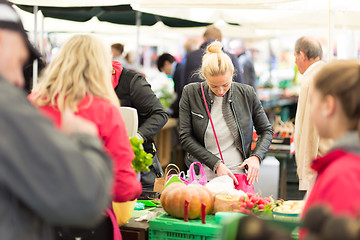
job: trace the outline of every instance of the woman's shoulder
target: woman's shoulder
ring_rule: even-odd
[[[232,86],[236,88],[237,89],[241,89],[239,90],[250,92],[254,91],[254,88],[252,86],[245,84],[236,82],[232,82]]]
[[[90,112],[99,116],[101,116],[106,119],[107,117],[112,116],[116,116],[121,115],[119,107],[114,106],[112,103],[107,100],[97,97],[93,96],[89,96],[87,95],[83,99],[78,106],[79,106],[79,111],[81,111]]]
[[[201,82],[192,82],[194,83],[190,83],[184,86],[186,87],[183,88],[192,89],[196,89],[200,88]]]
[[[256,97],[256,93],[253,87],[249,85],[241,83],[235,82],[232,83],[233,91],[241,93],[242,95],[247,97],[248,98],[254,98],[255,95]]]

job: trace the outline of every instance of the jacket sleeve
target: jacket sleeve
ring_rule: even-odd
[[[134,158],[134,154],[126,130],[125,124],[120,112],[116,107],[111,106],[106,112],[105,117],[99,130],[103,139],[105,147],[108,151],[113,160],[114,181],[113,192],[113,201],[118,202],[123,202],[133,200],[141,194],[142,188],[140,181],[136,177],[135,171],[132,167],[132,162]]]
[[[152,141],[154,137],[162,128],[167,122],[168,116],[163,107],[161,103],[152,90],[150,85],[142,75],[138,74],[136,78],[131,81],[130,88],[130,96],[133,107],[136,108],[140,119],[146,119],[139,127],[138,131],[143,138],[145,142]]]
[[[4,96],[0,98],[0,130],[1,134],[0,143],[0,183],[11,191],[23,203],[34,212],[51,224],[82,226],[91,226],[100,220],[104,211],[111,201],[110,190],[112,179],[112,164],[107,154],[103,152],[102,145],[98,139],[84,134],[76,134],[70,139],[59,132],[54,128],[51,122],[37,112],[26,99],[23,95],[18,94],[5,101]]]
[[[259,157],[260,160],[262,160],[267,152],[270,146],[272,140],[273,134],[273,130],[271,125],[256,94],[254,89],[253,88],[249,88],[252,99],[252,103],[253,107],[252,112],[252,117],[254,124],[255,129],[258,136],[258,138],[255,149],[254,149],[250,155],[254,155]]]
[[[191,97],[191,88],[195,85],[188,85],[184,87],[184,88],[181,100],[180,100],[179,123],[179,136],[181,144],[184,150],[194,157],[200,162],[206,165],[213,170],[215,165],[220,159],[206,149],[196,138],[194,134],[192,123],[191,112],[191,103],[190,105]]]
[[[232,61],[234,66],[235,74],[234,81],[240,83],[244,82],[243,81],[242,76],[240,69],[240,66],[238,60],[235,55],[231,54],[228,54]]]

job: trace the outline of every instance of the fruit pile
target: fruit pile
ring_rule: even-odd
[[[249,193],[248,192],[247,197],[241,197],[239,198],[239,202],[235,203],[232,204],[233,212],[237,212],[249,215],[252,214],[264,217],[271,217],[272,215],[272,210],[276,207],[280,205],[285,201],[281,200],[276,201],[270,197],[262,198],[259,196]]]

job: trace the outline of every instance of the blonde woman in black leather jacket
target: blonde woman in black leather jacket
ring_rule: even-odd
[[[258,178],[259,166],[261,161],[265,156],[271,143],[273,133],[271,125],[252,87],[232,81],[234,74],[234,68],[230,59],[222,50],[222,44],[217,41],[207,46],[207,51],[202,60],[202,66],[199,72],[200,76],[204,79],[203,86],[206,100],[213,120],[216,133],[225,164],[222,163],[213,132],[205,106],[201,90],[201,83],[193,83],[185,86],[180,103],[180,112],[179,116],[180,126],[180,138],[182,146],[186,152],[186,164],[188,165],[195,161],[201,162],[205,168],[208,180],[217,176],[228,175],[234,179],[235,184],[237,184],[237,180],[233,173],[244,173],[244,166],[248,169],[247,180],[251,184]],[[251,145],[254,126],[259,137],[255,149],[251,152]]]

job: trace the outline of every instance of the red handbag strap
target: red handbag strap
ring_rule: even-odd
[[[203,81],[201,84],[201,90],[203,98],[207,112],[213,131],[217,145],[220,155],[222,161],[225,165],[221,150],[219,145],[217,136],[215,130],[211,116],[207,103],[206,98],[204,92],[203,85]]]

